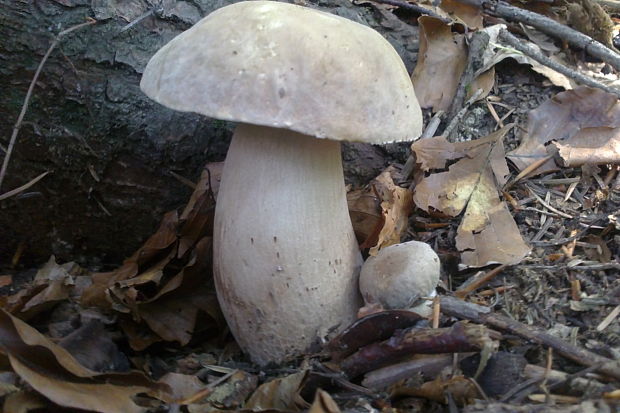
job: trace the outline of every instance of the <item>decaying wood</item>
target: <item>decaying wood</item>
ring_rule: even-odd
[[[415,328],[400,331],[393,335],[390,339],[365,346],[355,353],[344,360],[341,364],[342,370],[350,377],[355,377],[359,375],[399,361],[407,355],[422,354],[459,353],[476,351],[480,350],[500,336],[495,332],[478,325],[459,322],[450,327],[434,329],[427,328],[423,329]]]
[[[501,315],[493,313],[490,308],[459,300],[454,297],[441,297],[441,311],[446,315],[469,320],[517,335],[526,339],[552,348],[560,354],[576,363],[587,366],[596,366],[596,371],[616,379],[620,379],[620,361],[615,361],[568,343],[550,334],[539,327],[529,326]]]

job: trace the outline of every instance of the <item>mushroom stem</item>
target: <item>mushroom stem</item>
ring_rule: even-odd
[[[285,361],[301,354],[320,342],[329,333],[338,331],[353,321],[361,301],[358,291],[358,275],[362,260],[352,227],[346,201],[339,142],[315,138],[288,130],[240,123],[235,131],[224,167],[215,214],[214,245],[214,268],[216,288],[221,307],[232,332],[241,348],[258,364]]]

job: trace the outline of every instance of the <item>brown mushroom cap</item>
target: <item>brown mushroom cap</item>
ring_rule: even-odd
[[[269,1],[239,2],[215,11],[165,45],[153,56],[142,77],[141,88],[152,99],[175,110],[193,112],[220,119],[288,129],[316,137],[374,143],[382,143],[415,139],[421,134],[422,116],[410,78],[397,52],[379,33],[365,26],[340,17],[295,5]]]
[[[420,298],[431,295],[438,283],[440,275],[440,262],[437,255],[430,246],[422,242],[414,241],[394,245],[381,249],[376,256],[368,258],[362,267],[360,275],[360,290],[366,302],[380,304],[386,309],[397,309],[408,308],[415,304]]]

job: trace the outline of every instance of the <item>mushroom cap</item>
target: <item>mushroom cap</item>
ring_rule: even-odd
[[[402,309],[410,307],[423,297],[431,295],[439,281],[440,273],[440,262],[437,255],[430,246],[422,242],[414,241],[394,245],[381,249],[376,256],[369,257],[362,267],[360,275],[360,290],[367,303],[380,303],[384,309]]]
[[[178,111],[195,112],[214,118],[287,129],[316,137],[372,143],[383,143],[415,139],[421,134],[422,116],[410,78],[400,57],[391,45],[377,32],[365,26],[340,17],[301,6],[271,1],[249,1],[236,3],[216,10],[161,48],[149,61],[141,81],[141,88],[151,99]]]

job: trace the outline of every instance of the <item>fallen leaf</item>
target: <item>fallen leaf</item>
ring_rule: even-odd
[[[521,170],[548,155],[546,145],[552,141],[556,141],[563,145],[587,148],[596,148],[604,145],[612,140],[617,140],[618,132],[620,125],[620,105],[616,96],[598,89],[583,86],[575,89],[559,93],[528,114],[527,133],[522,138],[520,146],[516,149],[508,153],[508,158]],[[558,169],[553,160],[550,160],[537,169],[538,174]]]
[[[322,389],[318,389],[315,395],[314,400],[307,413],[340,413],[341,411],[336,403],[330,395]]]
[[[56,263],[55,257],[51,256],[47,263],[38,270],[31,285],[22,289],[15,294],[7,298],[5,309],[14,314],[19,314],[19,317],[26,320],[42,312],[49,310],[55,306],[60,302],[68,299],[76,276],[80,275],[84,272],[75,262],[69,262],[61,265]]]
[[[415,204],[427,212],[432,208],[454,217],[465,211],[457,232],[456,240],[457,248],[461,254],[461,265],[468,267],[479,267],[493,263],[512,264],[517,263],[529,253],[529,248],[525,243],[513,219],[504,202],[500,200],[498,187],[504,186],[509,173],[505,158],[502,140],[512,124],[484,138],[472,141],[446,145],[445,138],[431,138],[440,142],[437,146],[423,140],[412,144],[412,150],[417,154],[418,148],[439,147],[447,147],[446,152],[439,155],[437,161],[426,161],[426,165],[433,164],[443,168],[447,160],[459,159],[449,167],[447,172],[433,173],[423,179],[416,187],[414,197]]]
[[[296,412],[309,407],[308,403],[299,394],[303,383],[307,375],[307,371],[303,371],[283,377],[275,379],[261,385],[252,395],[247,402],[244,407],[248,409],[255,410],[277,409]]]
[[[50,402],[39,394],[32,391],[18,391],[20,392],[13,393],[7,396],[4,400],[2,408],[3,413],[27,413],[41,409],[45,409],[50,406]]]
[[[379,233],[384,223],[380,205],[381,201],[374,192],[371,186],[365,187],[367,188],[351,191],[347,193],[347,200],[349,213],[355,234],[361,250],[376,245]]]
[[[469,29],[479,30],[483,28],[483,17],[481,8],[473,4],[455,0],[441,0],[440,8],[447,12],[452,17],[456,16],[461,21],[465,23]]]
[[[137,372],[123,373],[98,373],[83,366],[65,349],[54,343],[27,324],[0,309],[0,351],[7,356],[14,371],[35,390],[58,405],[100,412],[141,412],[145,410],[133,401],[132,397],[139,393],[148,393],[156,395],[167,391],[167,386],[152,382],[142,374]]]
[[[464,35],[452,33],[451,27],[435,17],[423,16],[418,19],[420,30],[420,41],[418,57],[418,61],[412,75],[412,80],[417,98],[422,108],[432,107],[433,112],[449,109],[459,84],[460,78],[466,66],[468,54]]]
[[[375,179],[371,184],[382,201],[381,206],[384,223],[378,237],[376,245],[371,248],[369,252],[370,255],[375,255],[381,248],[400,243],[402,237],[405,233],[408,227],[408,219],[410,214],[413,209],[413,202],[411,190],[397,186],[394,182],[392,175],[397,173],[396,169],[391,165]]]
[[[568,144],[557,142],[553,142],[546,148],[548,153],[554,154],[556,163],[564,167],[574,167],[581,166],[585,164],[602,165],[607,164],[620,164],[620,129],[596,128],[589,128],[583,131],[589,135],[584,140],[582,136],[576,136],[571,140],[580,142],[581,143]],[[594,147],[590,146],[606,140],[606,142],[599,146]],[[580,146],[587,143],[589,146]]]

